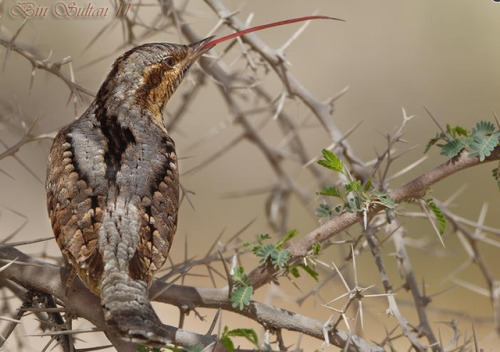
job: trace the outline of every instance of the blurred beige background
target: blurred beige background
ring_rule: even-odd
[[[253,13],[253,25],[287,18],[319,13],[346,19],[346,23],[324,21],[312,23],[287,51],[287,57],[293,64],[291,71],[318,98],[327,100],[349,85],[349,92],[337,102],[334,120],[344,132],[362,120],[361,125],[349,139],[357,154],[368,161],[386,144],[382,133],[389,132],[402,121],[402,106],[410,114],[416,115],[405,135],[409,145],[419,146],[395,163],[395,168],[403,167],[420,158],[426,142],[436,134],[436,128],[423,109],[423,104],[444,124],[461,125],[469,129],[476,120],[493,120],[493,111],[500,112],[500,5],[490,0],[459,1],[449,0],[393,1],[287,0],[224,1],[227,7],[240,11],[239,16],[243,20]],[[184,239],[188,238],[189,256],[202,255],[224,228],[227,239],[252,219],[258,219],[242,237],[251,241],[254,234],[269,231],[265,221],[263,196],[228,199],[223,194],[270,185],[275,177],[259,151],[246,141],[208,167],[182,178],[183,186],[197,194],[192,197],[195,211],[185,202],[181,209],[178,234],[171,254],[176,263],[184,258]],[[83,50],[110,19],[59,19],[50,16],[42,19],[30,19],[17,41],[56,61],[71,55],[77,82],[95,93],[113,61],[123,50],[121,31],[118,25],[88,49]],[[17,155],[31,168],[37,179],[12,158],[1,160],[0,168],[14,178],[0,174],[0,238],[4,238],[27,219],[26,224],[17,236],[16,240],[51,236],[51,232],[46,214],[43,182],[49,142],[27,144]],[[19,107],[28,124],[39,115],[35,134],[53,131],[70,122],[74,116],[73,107],[68,101],[68,89],[61,81],[45,72],[37,70],[31,94],[29,93],[31,64],[16,53],[11,53],[0,77],[0,100],[4,106]],[[226,108],[213,83],[209,81],[174,134],[181,160],[181,172],[196,166],[237,134],[240,127],[230,125],[201,144],[197,143],[229,120]],[[459,215],[477,219],[483,202],[490,204],[486,224],[500,228],[498,191],[490,174],[491,164],[453,176],[434,187],[433,195],[444,200],[465,185],[452,210]],[[471,335],[471,315],[479,332],[481,347],[493,351],[500,341],[494,333],[491,304],[487,298],[459,287],[434,299],[432,307],[463,311],[463,316],[433,313],[432,322],[457,319],[464,334]],[[444,239],[447,246],[444,257],[430,257],[421,251],[409,249],[419,280],[425,279],[428,292],[437,292],[454,285],[443,278],[468,257],[452,233]],[[202,2],[191,1],[189,7],[191,16],[186,18],[201,38],[205,36],[219,20]],[[389,328],[395,325],[384,314],[385,302],[381,300],[367,311],[367,337],[379,340],[384,328],[372,322],[381,320]],[[331,142],[314,118],[309,117],[309,127],[304,133],[309,154],[314,155]],[[309,212],[297,204],[289,225],[306,234],[319,223]],[[260,38],[273,47],[279,48],[299,26],[295,25],[259,32]],[[23,22],[8,15],[14,1],[3,2],[2,38],[10,38]],[[431,149],[428,160],[390,186],[396,186],[444,161],[436,149]],[[360,260],[361,278],[366,286],[377,283],[378,277],[370,256],[366,255]],[[408,221],[411,238],[435,240],[430,226],[426,221]],[[330,313],[311,298],[300,310],[325,321]],[[9,146],[21,138],[20,128],[14,132],[10,125],[0,121],[0,137]],[[310,112],[299,102],[288,99],[285,107],[288,113],[302,122]],[[484,288],[485,283],[474,266],[458,276]],[[54,240],[47,244],[25,247],[26,252],[38,254],[47,246],[49,253],[59,256]],[[179,103],[181,92],[193,88],[189,76],[167,107],[171,112]],[[199,327],[193,318],[186,327],[203,333],[215,312],[202,311],[209,322]],[[259,73],[276,96],[281,92],[281,86],[275,78]],[[178,42],[179,36],[171,30],[147,40]],[[311,181],[301,167],[293,166],[289,170],[303,185]],[[497,263],[499,250],[484,246],[485,256],[492,267]],[[166,307],[165,322],[176,325],[178,314],[176,309]],[[288,309],[298,309],[290,299],[283,297],[273,302]],[[285,282],[280,291],[291,297],[301,294]],[[272,125],[262,132],[269,141],[273,138],[276,128]],[[207,279],[190,279],[189,283],[210,286]],[[320,341],[308,340],[311,348],[303,346],[307,350],[319,349]],[[328,299],[335,297],[336,287],[332,286],[323,296]],[[397,282],[396,264],[387,257],[388,264]],[[229,64],[238,55],[234,48],[225,62]],[[234,328],[248,323],[242,318],[235,318]],[[441,329],[444,339],[451,334],[444,324]],[[79,104],[79,113],[83,112],[90,100]],[[83,65],[100,57],[106,58],[90,66]],[[93,0],[94,3],[110,5],[103,0]],[[0,48],[2,64],[6,49]],[[155,15],[156,7],[151,7],[151,15]],[[179,7],[184,1],[173,1]],[[56,2],[42,1],[48,6]],[[392,252],[389,245],[384,254]],[[325,261],[336,260],[330,256]]]

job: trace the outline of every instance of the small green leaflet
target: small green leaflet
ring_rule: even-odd
[[[354,192],[358,192],[362,190],[361,182],[360,180],[356,180],[349,183],[345,186],[346,193]]]
[[[239,310],[243,310],[245,306],[246,306],[250,305],[253,292],[253,287],[251,286],[248,286],[244,287],[238,287],[234,289],[231,295],[231,299],[232,307],[234,308],[238,308]]]
[[[295,229],[291,229],[276,245],[277,250],[281,249],[284,244],[293,238],[300,233]]]
[[[331,196],[339,198],[342,198],[342,196],[338,188],[334,187],[324,187],[319,194],[322,195],[327,196]]]
[[[492,122],[486,121],[478,121],[472,130],[472,134],[474,135],[478,134],[485,135],[493,133],[495,130],[495,126]]]
[[[289,268],[289,272],[291,273],[293,277],[298,278],[300,277],[300,273],[298,269],[299,267],[301,268],[316,281],[318,282],[319,280],[319,273],[313,269],[309,266],[302,264],[298,264],[300,265]]]
[[[221,336],[220,341],[226,349],[229,352],[234,352],[235,349],[233,341],[227,336]],[[227,327],[226,325],[225,330]]]
[[[307,273],[316,281],[319,281],[319,273],[317,272],[312,268],[311,267],[304,264],[300,264],[299,266]]]
[[[235,337],[243,337],[245,338],[255,346],[258,346],[259,342],[258,337],[256,332],[252,329],[238,328],[240,329],[235,329],[225,332],[224,336]]]
[[[473,141],[471,142],[470,147],[473,151],[470,155],[471,157],[475,157],[479,156],[480,162],[484,161],[486,157],[488,157],[498,144],[500,135],[498,131],[488,136],[479,135],[475,136]]]
[[[342,172],[343,170],[343,166],[344,166],[341,160],[334,154],[330,151],[326,149],[323,149],[322,152],[324,159],[319,160],[318,163],[319,164],[325,167],[338,172]]]
[[[425,200],[425,201],[429,208],[435,216],[437,221],[437,227],[440,235],[443,235],[446,229],[446,219],[442,211],[435,203],[433,199],[430,198]]]
[[[238,266],[240,267],[237,267],[232,276],[232,280],[235,286],[249,286],[251,283],[248,277],[244,272],[244,268],[242,266]]]
[[[329,219],[329,220],[333,218],[333,210],[331,206],[327,204],[323,204],[322,202],[316,210],[316,216],[318,216],[320,218],[325,218]]]
[[[225,348],[230,352],[234,352],[235,350],[234,344],[231,339],[231,337],[243,337],[250,341],[254,346],[258,348],[259,344],[258,337],[256,333],[253,329],[242,329],[244,328],[230,330],[226,325],[220,339]]]
[[[366,183],[364,187],[364,191],[367,192],[370,190],[372,184],[372,180],[373,179],[369,178]]]
[[[384,206],[389,209],[393,209],[396,207],[396,203],[394,201],[389,195],[386,191],[376,191],[374,192],[375,200],[376,200],[382,204]]]
[[[445,140],[445,135],[442,133],[437,133],[435,138],[430,139],[426,146],[424,150],[424,154],[427,153],[430,148],[434,145],[441,140]]]
[[[427,152],[432,145],[436,145],[441,148],[441,155],[451,158],[453,158],[460,154],[462,150],[467,149],[470,153],[470,157],[478,157],[481,162],[485,160],[499,144],[500,140],[500,132],[495,130],[495,126],[492,122],[486,121],[478,121],[470,132],[459,126],[452,128],[448,124],[447,126],[446,133],[439,133],[432,139],[428,143],[424,152]],[[439,140],[443,142],[442,144],[438,144]]]
[[[344,206],[344,210],[347,212],[351,213],[355,213],[359,212],[363,210],[363,201],[359,196],[355,196],[348,200],[348,201]]]
[[[273,244],[268,244],[262,246],[257,250],[256,255],[261,258],[259,261],[259,263],[263,263],[269,259],[276,250],[275,245]]]
[[[289,251],[286,249],[278,251],[276,249],[271,255],[271,261],[273,265],[276,269],[281,268],[282,268],[287,264],[290,259],[291,255]]]
[[[468,132],[463,127],[459,126],[458,125],[453,128],[448,124],[447,123],[446,129],[448,133],[451,137],[456,138],[457,135],[462,136],[467,136]]]
[[[315,255],[315,256],[319,254],[321,250],[322,246],[323,245],[319,242],[317,242],[314,246],[313,251],[313,255]]]
[[[294,266],[289,268],[289,272],[291,273],[293,277],[298,278],[300,277],[300,274],[297,268],[297,267]]]
[[[250,281],[248,277],[244,272],[244,268],[241,266],[237,267],[232,276],[233,285],[233,289],[231,293],[231,302],[233,307],[235,308],[239,307],[240,311],[246,306],[250,304],[253,292],[253,288]]]
[[[452,158],[458,155],[463,149],[468,147],[470,142],[470,138],[462,138],[458,139],[454,139],[442,146],[440,154],[446,156],[450,158]]]
[[[257,242],[260,244],[262,244],[264,240],[271,239],[271,236],[270,235],[266,233],[267,234],[259,234],[257,237]]]

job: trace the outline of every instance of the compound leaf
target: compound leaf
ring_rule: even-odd
[[[257,250],[256,255],[262,258],[259,262],[261,263],[265,262],[269,257],[270,259],[272,255],[276,250],[276,248],[274,244],[269,244],[262,246]]]
[[[339,198],[342,198],[342,196],[338,188],[334,187],[324,187],[319,194],[326,196],[331,196]]]
[[[243,310],[245,306],[246,306],[250,305],[251,299],[253,292],[253,287],[251,286],[248,286],[244,287],[238,287],[234,289],[231,295],[231,303],[233,308],[238,308],[239,310]]]
[[[283,249],[285,250],[275,251],[272,253],[271,258],[272,263],[275,268],[282,268],[287,264],[289,260],[291,255],[289,251],[287,249]]]
[[[435,216],[437,221],[437,228],[439,232],[440,236],[441,235],[445,232],[446,228],[446,219],[442,211],[436,204],[433,200],[433,199],[428,198],[430,199],[425,200],[425,201],[429,208]]]
[[[479,156],[480,162],[484,161],[486,157],[488,157],[498,144],[500,135],[498,131],[488,136],[478,135],[475,136],[473,141],[470,146],[473,152],[469,155],[473,157]]]
[[[343,164],[341,160],[334,154],[330,151],[326,149],[323,149],[322,151],[324,159],[319,160],[318,163],[319,164],[325,167],[333,170],[338,172],[342,172],[343,170]]]

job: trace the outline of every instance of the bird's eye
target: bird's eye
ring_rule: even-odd
[[[176,65],[176,60],[172,57],[166,57],[164,60],[165,64],[169,67],[171,68]]]

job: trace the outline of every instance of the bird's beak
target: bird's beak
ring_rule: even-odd
[[[193,62],[200,58],[201,56],[209,50],[216,45],[210,45],[210,43],[214,37],[215,36],[211,36],[197,42],[189,44],[188,47],[190,51],[189,57],[191,62]]]
[[[344,21],[344,20],[327,16],[317,15],[307,16],[289,19],[287,20],[270,23],[249,28],[229,34],[220,38],[214,39],[214,36],[208,37],[202,40],[188,45],[188,47],[190,50],[189,59],[191,65],[194,62],[206,52],[218,44],[237,37],[250,33],[277,26],[279,26],[298,22],[321,19],[328,19],[333,20]]]

